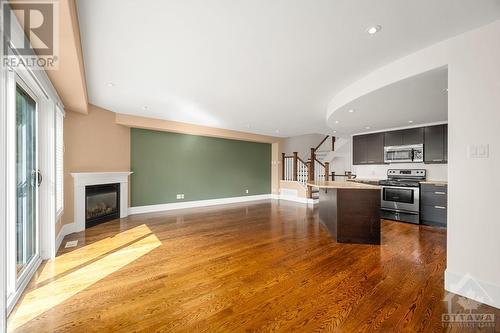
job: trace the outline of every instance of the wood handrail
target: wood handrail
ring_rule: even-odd
[[[306,164],[306,162],[299,157],[297,157],[298,161],[303,162],[301,163]]]
[[[329,135],[327,135],[314,149],[315,151],[328,139]]]
[[[325,164],[315,158],[316,163],[317,162],[324,167],[325,167]]]

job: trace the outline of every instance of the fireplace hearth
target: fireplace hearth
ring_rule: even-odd
[[[115,219],[120,218],[120,183],[115,183],[113,184],[91,185],[85,187],[85,227],[89,228],[98,224],[106,222]]]

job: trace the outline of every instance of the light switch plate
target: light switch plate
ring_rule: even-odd
[[[477,158],[488,158],[489,156],[489,144],[481,144],[477,146]]]
[[[468,158],[489,158],[489,144],[471,144],[469,145],[468,146]]]

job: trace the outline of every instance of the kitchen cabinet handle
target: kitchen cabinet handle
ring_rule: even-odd
[[[369,161],[366,163],[374,163],[374,161]]]
[[[446,207],[440,206],[434,206],[434,208],[439,209],[446,209]]]
[[[432,161],[437,162],[441,162],[444,160],[442,159],[434,159]]]
[[[442,195],[446,195],[446,192],[442,192],[436,191],[435,194]]]

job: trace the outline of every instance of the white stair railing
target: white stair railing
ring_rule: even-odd
[[[283,159],[283,175],[282,179],[286,181],[293,181],[293,164],[294,160],[293,156],[284,156]]]
[[[296,181],[300,183],[306,187],[307,181],[309,180],[308,169],[308,164],[298,157],[296,152],[293,153],[295,155],[287,156],[283,153],[282,162],[283,163],[282,170],[283,174],[282,176],[282,180],[287,181]]]
[[[326,178],[327,169],[325,165],[321,162],[315,159],[314,162],[314,175],[315,181],[322,181],[326,180],[327,176]]]
[[[298,159],[298,160],[297,181],[303,185],[306,186],[308,179],[308,168],[307,163],[300,159]]]

